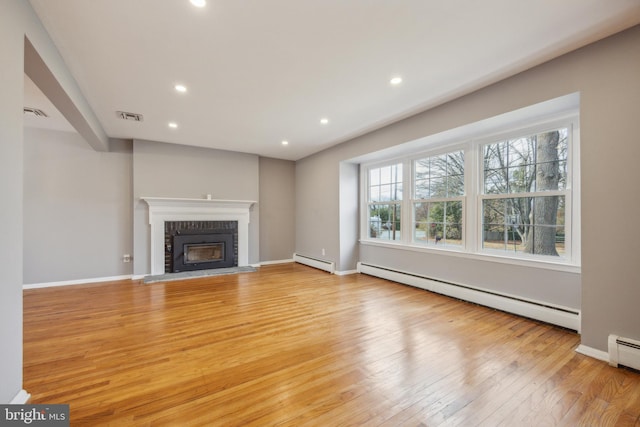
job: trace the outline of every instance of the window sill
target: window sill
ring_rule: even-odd
[[[538,268],[580,274],[581,270],[580,265],[564,262],[545,259],[535,259],[520,257],[507,256],[498,252],[492,253],[488,252],[478,253],[472,253],[468,252],[463,249],[457,249],[454,247],[436,248],[414,245],[408,245],[404,243],[389,241],[377,241],[366,239],[360,239],[359,242],[362,245],[387,248],[391,249],[445,256],[450,256],[495,263],[515,265],[532,268]]]

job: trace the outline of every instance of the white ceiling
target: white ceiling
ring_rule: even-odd
[[[441,0],[209,0],[203,9],[194,8],[188,0],[30,0],[109,137],[142,139],[253,153],[270,157],[295,160],[482,87],[564,53],[640,22],[640,0],[487,0],[483,1]],[[144,114],[144,122],[123,121],[115,117],[118,110]],[[180,95],[173,88],[178,82],[187,86],[188,92]],[[388,81],[399,74],[404,83],[393,87]],[[322,116],[331,120],[326,126],[319,123]],[[170,120],[179,124],[177,129],[168,128]]]

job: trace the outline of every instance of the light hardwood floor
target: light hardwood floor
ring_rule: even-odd
[[[365,275],[335,276],[296,263],[261,267],[258,272],[152,284],[127,281],[30,290],[24,291],[24,387],[32,396],[31,403],[70,403],[71,425],[281,426],[440,426],[640,425],[640,373],[616,368],[574,352],[580,336],[563,329]]]

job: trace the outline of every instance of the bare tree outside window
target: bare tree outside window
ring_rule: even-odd
[[[564,115],[516,129],[512,126],[502,126],[503,137],[479,133],[466,140],[440,141],[435,137],[418,150],[362,167],[361,181],[363,192],[361,234],[363,243],[387,244],[426,253],[436,251],[518,259],[526,263],[533,262],[574,265],[579,264],[579,232],[574,226],[580,218],[579,199],[580,169],[573,156],[579,153],[580,137],[578,115]]]
[[[414,160],[414,230],[413,241],[418,244],[429,245],[450,245],[461,246],[463,237],[462,229],[464,185],[464,151],[460,150],[439,155]]]
[[[484,248],[510,250],[539,255],[559,256],[564,249],[565,196],[567,171],[568,129],[565,128],[533,135],[484,145],[484,186],[483,213],[484,239]]]

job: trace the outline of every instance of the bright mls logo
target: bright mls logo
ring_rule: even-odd
[[[26,426],[59,427],[69,427],[69,405],[62,404],[50,405],[35,404],[31,405],[0,405],[0,426]]]

